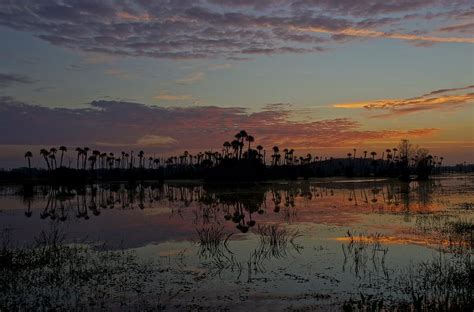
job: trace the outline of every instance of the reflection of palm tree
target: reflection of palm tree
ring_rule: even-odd
[[[28,159],[28,166],[30,170],[31,168],[31,157],[33,157],[32,152],[30,151],[28,151],[26,152],[24,157]]]

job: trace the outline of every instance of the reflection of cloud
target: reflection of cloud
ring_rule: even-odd
[[[339,108],[354,109],[383,110],[388,110],[388,113],[379,115],[371,116],[385,118],[399,116],[422,111],[448,109],[458,108],[466,104],[474,102],[474,93],[460,94],[445,94],[453,92],[470,89],[474,88],[474,85],[464,87],[436,90],[418,97],[405,99],[386,99],[369,101],[345,103],[334,104],[333,107]]]
[[[357,122],[348,118],[327,119],[308,121],[296,121],[292,119],[292,113],[278,106],[255,112],[249,112],[245,109],[236,107],[227,108],[211,106],[175,107],[165,108],[121,101],[93,101],[88,108],[77,109],[41,107],[19,102],[9,97],[0,97],[0,131],[9,135],[0,137],[0,145],[53,144],[65,144],[72,145],[89,144],[93,142],[108,142],[99,144],[110,146],[134,146],[140,144],[159,148],[163,151],[174,152],[181,149],[198,150],[221,147],[223,142],[233,138],[235,133],[243,129],[254,135],[258,143],[267,147],[276,145],[307,149],[326,147],[352,146],[357,143],[408,137],[426,137],[432,135],[437,129],[387,130],[361,130]]]
[[[156,58],[184,59],[221,57],[238,60],[249,54],[306,53],[326,51],[335,43],[353,41],[362,38],[384,38],[411,41],[418,46],[436,42],[457,43],[473,43],[472,37],[443,37],[410,33],[411,29],[404,26],[406,21],[424,23],[427,35],[440,30],[445,33],[456,31],[462,34],[468,34],[473,31],[470,25],[446,25],[446,21],[472,18],[470,1],[405,0],[322,1],[289,0],[231,1],[222,0],[182,1],[124,1],[120,0],[96,1],[55,0],[34,2],[30,0],[0,1],[0,25],[17,30],[30,32],[40,39],[55,45],[76,49],[82,51],[113,56],[144,56]],[[397,33],[386,29],[397,26]]]

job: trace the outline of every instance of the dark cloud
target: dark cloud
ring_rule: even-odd
[[[4,73],[0,73],[0,88],[4,88],[17,84],[31,84],[35,82],[35,80],[27,76],[16,74]]]
[[[122,101],[94,101],[85,109],[51,108],[19,102],[10,97],[0,97],[0,132],[10,134],[0,137],[0,145],[40,145],[99,146],[110,149],[119,149],[139,147],[151,149],[166,153],[172,153],[184,150],[220,149],[224,141],[232,139],[234,134],[243,128],[254,135],[259,143],[267,147],[275,144],[308,150],[319,147],[336,147],[374,140],[400,138],[408,135],[412,137],[430,135],[434,129],[396,130],[382,130],[372,131],[359,129],[359,124],[353,120],[345,118],[328,119],[313,121],[299,121],[294,111],[290,111],[285,103],[268,104],[262,111],[250,112],[243,108],[227,108],[211,106],[204,107],[178,107],[166,108]]]
[[[357,40],[357,36],[347,36],[346,29],[375,29],[396,24],[403,25],[403,20],[418,19],[422,20],[463,15],[470,6],[468,1],[414,0],[363,0],[359,1],[347,0],[334,1],[326,0],[263,0],[259,1],[239,0],[235,1],[223,0],[183,0],[179,1],[109,0],[100,1],[58,0],[45,1],[18,0],[0,2],[0,25],[22,31],[27,31],[52,44],[84,51],[105,53],[114,55],[141,56],[179,59],[221,57],[236,59],[249,54],[306,53],[324,51],[339,41]],[[419,12],[435,8],[436,13]],[[400,40],[407,40],[400,36],[388,36]],[[305,31],[309,29],[320,32]]]

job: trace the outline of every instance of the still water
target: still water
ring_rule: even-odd
[[[31,305],[60,308],[79,305],[86,309],[213,310],[336,310],[361,305],[387,307],[416,304],[416,298],[423,298],[426,308],[450,285],[424,287],[415,284],[430,278],[442,279],[423,267],[444,266],[446,272],[472,275],[474,175],[438,176],[430,181],[405,183],[394,180],[372,179],[355,180],[325,179],[302,181],[280,181],[239,186],[229,185],[212,186],[192,181],[169,182],[162,185],[151,182],[132,186],[120,183],[93,185],[80,189],[72,189],[44,186],[36,187],[33,192],[27,192],[20,186],[5,186],[0,188],[0,226],[3,244],[18,249],[38,249],[41,242],[50,246],[58,242],[63,246],[83,246],[79,265],[68,256],[57,266],[37,269],[34,274],[8,272],[17,280],[21,274],[22,282],[0,298],[0,306],[11,307],[20,304],[27,308]],[[99,277],[87,279],[82,276],[81,283],[70,277],[88,266],[100,269],[94,273]],[[472,300],[472,291],[460,289],[458,299],[454,293],[449,305]],[[36,285],[38,279],[47,284]],[[97,259],[91,266],[88,259]],[[58,279],[59,272],[65,276]]]

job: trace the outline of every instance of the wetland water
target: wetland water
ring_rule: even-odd
[[[405,183],[394,180],[372,179],[355,180],[329,179],[259,183],[251,186],[211,186],[196,182],[146,183],[132,187],[124,184],[101,184],[79,189],[69,189],[41,186],[27,192],[21,186],[4,186],[0,188],[0,228],[2,232],[2,269],[0,307],[29,309],[37,307],[65,309],[80,306],[84,309],[175,310],[340,310],[360,307],[407,308],[419,306],[428,310],[434,307],[472,308],[472,271],[474,175],[438,176],[430,181]]]

